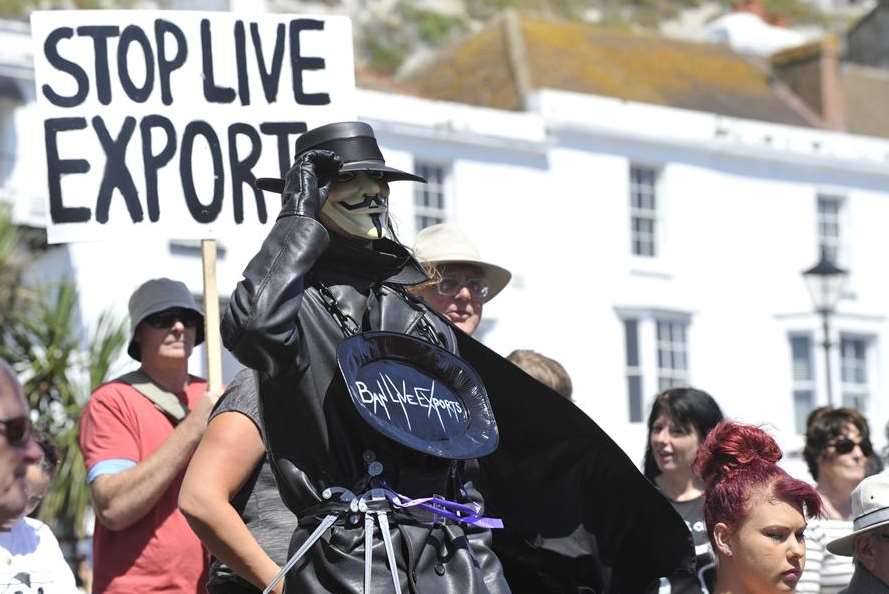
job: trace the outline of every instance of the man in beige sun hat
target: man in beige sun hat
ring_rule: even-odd
[[[512,274],[504,268],[483,260],[474,244],[462,230],[454,224],[443,223],[424,228],[417,235],[413,248],[415,258],[426,267],[432,281],[417,288],[415,292],[429,303],[432,308],[447,318],[463,332],[472,335],[480,323],[484,304],[492,299],[508,284]]]
[[[854,517],[852,533],[829,543],[826,548],[834,554],[854,557],[855,569],[851,582],[840,594],[889,594],[889,472],[883,472],[863,480],[854,490],[851,497],[852,512]]]

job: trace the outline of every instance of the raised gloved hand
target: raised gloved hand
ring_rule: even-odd
[[[317,219],[321,208],[327,199],[330,187],[342,165],[342,159],[332,151],[322,150],[312,150],[299,155],[295,163],[285,176],[284,180],[285,184],[282,195],[283,205],[278,218],[295,215],[311,217]]]

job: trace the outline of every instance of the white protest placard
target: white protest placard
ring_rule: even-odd
[[[346,16],[265,15],[253,17],[218,12],[132,11],[36,11],[31,17],[37,99],[42,118],[45,154],[49,243],[95,240],[144,233],[174,239],[211,239],[234,236],[246,227],[273,223],[281,201],[252,187],[256,177],[279,177],[292,164],[294,141],[301,132],[326,123],[354,119],[354,73],[351,23]]]

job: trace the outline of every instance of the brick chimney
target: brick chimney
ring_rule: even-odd
[[[822,103],[821,115],[827,127],[836,130],[843,130],[845,126],[845,95],[843,85],[841,69],[839,43],[835,36],[829,36],[822,41],[820,56],[820,76]]]
[[[771,59],[772,71],[775,77],[803,102],[820,119],[823,126],[828,129],[843,130],[845,126],[845,97],[842,78],[839,43],[835,37],[829,36],[820,41],[781,51],[773,55]]]

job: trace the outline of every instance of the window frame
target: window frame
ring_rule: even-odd
[[[691,313],[681,311],[643,308],[619,308],[615,310],[621,324],[624,354],[624,372],[626,391],[628,421],[632,423],[645,422],[647,412],[655,395],[660,392],[662,369],[659,364],[659,350],[661,346],[658,341],[657,330],[658,323],[681,324],[683,328],[683,361],[685,368],[679,373],[671,374],[671,387],[692,385],[692,325],[693,317]],[[628,327],[630,323],[635,323],[635,334],[634,338],[636,345],[635,357],[631,357]]]
[[[640,355],[639,318],[630,316],[622,319],[624,334],[625,360],[625,370],[629,421],[632,423],[645,422],[645,400],[643,386],[644,375]]]
[[[669,317],[665,318],[655,317],[655,341],[657,357],[657,384],[658,392],[673,387],[689,385],[688,356],[688,322]],[[662,337],[661,328],[669,328],[669,338]],[[675,332],[678,327],[681,331],[681,339],[677,340]],[[669,367],[663,364],[669,358]],[[681,361],[681,365],[677,365],[677,360]],[[676,357],[681,354],[681,358]]]
[[[630,162],[628,174],[628,204],[629,210],[630,252],[632,256],[643,258],[658,258],[661,251],[661,218],[659,214],[663,207],[662,201],[661,180],[664,168],[642,163]],[[641,185],[638,173],[650,178],[650,184]],[[643,223],[647,223],[650,229],[644,230],[638,228]],[[646,197],[651,198],[646,205]]]
[[[791,374],[791,403],[793,407],[793,419],[795,431],[801,435],[805,433],[806,421],[810,412],[818,406],[818,389],[817,372],[815,360],[815,336],[810,332],[797,331],[788,333],[788,345],[790,352]],[[804,338],[807,342],[806,349],[808,372],[809,378],[797,378],[796,368],[797,360],[795,356],[793,341]],[[808,405],[805,414],[800,414],[797,395],[803,393],[809,393]]]
[[[450,208],[449,189],[451,173],[451,168],[449,164],[434,160],[416,159],[414,163],[414,170],[416,174],[427,179],[427,184],[414,184],[412,202],[414,211],[413,218],[416,233],[426,227],[446,222],[450,219]],[[436,197],[440,205],[436,206],[420,203],[430,201],[430,196]],[[438,173],[435,180],[428,172],[433,169]],[[427,219],[433,222],[426,222]],[[421,225],[421,220],[425,223]]]
[[[837,264],[844,260],[846,255],[843,243],[845,227],[844,220],[846,205],[846,197],[837,193],[825,191],[821,191],[816,194],[816,245],[819,254],[823,251]],[[835,211],[829,214],[821,206],[828,203],[836,205]],[[825,231],[829,226],[835,229],[835,234],[829,234]]]
[[[855,408],[863,414],[867,415],[871,398],[874,392],[874,367],[873,354],[874,336],[841,331],[837,343],[837,355],[839,371],[840,395],[840,405]],[[847,378],[847,369],[846,344],[852,342],[861,344],[864,356],[854,362],[863,376],[863,381],[854,381]]]

